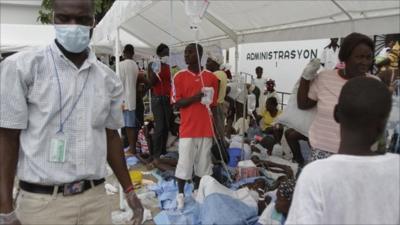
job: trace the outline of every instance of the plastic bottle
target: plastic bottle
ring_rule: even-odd
[[[214,93],[214,89],[211,87],[205,87],[201,89],[203,90],[201,91],[205,94],[204,95],[201,100],[201,103],[205,105],[210,105],[212,102]]]
[[[247,97],[247,108],[249,113],[250,111],[250,113],[254,111],[256,108],[256,96],[253,94],[249,94]]]

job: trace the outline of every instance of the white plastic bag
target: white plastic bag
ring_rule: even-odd
[[[202,88],[202,91],[204,95],[201,100],[201,103],[204,105],[210,105],[212,103],[214,94],[214,89],[211,87],[206,87]]]
[[[301,77],[296,83],[293,89],[292,93],[290,97],[287,105],[282,114],[278,117],[277,122],[282,124],[297,131],[303,135],[307,137],[311,124],[314,119],[316,112],[316,107],[306,110],[302,110],[298,108],[297,103],[297,93],[300,82]]]

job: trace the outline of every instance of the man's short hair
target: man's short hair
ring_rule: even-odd
[[[264,69],[260,66],[257,66],[255,70],[258,71],[258,70],[262,70]]]
[[[157,47],[156,52],[157,56],[158,55],[162,52],[165,50],[163,49],[169,49],[169,48],[166,44],[162,43]]]
[[[196,43],[198,44],[194,43],[189,43],[191,44],[188,44],[186,48],[192,48],[196,49],[196,45],[198,50],[198,52],[200,57],[200,59],[203,54],[203,48],[200,44]]]
[[[362,129],[374,124],[386,121],[391,110],[392,102],[392,97],[387,87],[381,82],[376,79],[368,77],[357,77],[349,80],[343,87],[340,94],[337,107],[337,113],[340,123],[346,127],[358,129]]]
[[[50,3],[53,9],[54,9],[55,5],[56,2],[59,1],[67,1],[65,0],[49,0],[51,1]],[[89,0],[91,4],[91,7],[94,14],[95,8],[95,0]],[[81,1],[83,0],[79,0]]]
[[[278,106],[278,102],[276,97],[270,97],[266,100],[266,104],[268,104],[268,103],[274,106]]]
[[[361,44],[364,44],[371,48],[372,53],[374,50],[374,44],[372,40],[372,39],[365,35],[360,33],[352,33],[347,36],[344,39],[341,45],[338,56],[340,61],[342,62],[346,62],[350,57],[355,47],[356,47]]]
[[[133,45],[129,44],[127,44],[124,48],[123,52],[127,54],[129,54],[133,55],[134,53],[134,49]]]

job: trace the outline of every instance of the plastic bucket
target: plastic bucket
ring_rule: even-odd
[[[129,173],[131,180],[132,184],[136,187],[140,187],[142,180],[143,177],[141,172],[137,170],[133,170],[129,172]]]

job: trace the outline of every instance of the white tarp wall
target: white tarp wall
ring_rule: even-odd
[[[12,24],[0,24],[0,41],[0,52],[16,52],[20,51],[29,50],[33,48],[39,47],[47,45],[53,41],[55,38],[54,26],[50,25],[34,25]]]
[[[3,24],[34,24],[38,25],[41,23],[37,19],[39,15],[38,11],[39,11],[41,4],[41,0],[0,0],[0,22]]]

